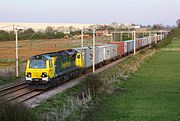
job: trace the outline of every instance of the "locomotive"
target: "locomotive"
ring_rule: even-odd
[[[51,86],[57,85],[62,82],[60,81],[62,80],[66,80],[69,78],[77,76],[77,71],[80,69],[78,65],[77,64],[76,59],[79,54],[77,53],[79,52],[73,49],[70,49],[68,50],[61,51],[57,52],[49,53],[38,55],[32,56],[27,62],[26,70],[25,75],[26,82],[31,86],[41,86],[47,88]],[[71,73],[71,75],[70,76],[67,74]]]

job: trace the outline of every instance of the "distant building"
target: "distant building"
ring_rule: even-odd
[[[120,23],[120,28],[123,29],[131,29],[132,28],[131,24],[126,23],[122,23],[121,25]]]
[[[134,25],[136,26],[132,26],[132,28],[136,29],[140,29],[141,27],[138,25]]]
[[[96,35],[99,36],[109,36],[111,33],[111,31],[109,30],[96,30]]]

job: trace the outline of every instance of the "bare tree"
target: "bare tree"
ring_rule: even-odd
[[[112,22],[111,25],[111,27],[115,28],[113,29],[118,29],[119,26],[117,22]]]
[[[153,24],[152,30],[160,30],[164,27],[163,26],[162,24],[155,24],[154,26]]]

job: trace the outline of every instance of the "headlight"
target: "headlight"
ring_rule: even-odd
[[[42,77],[47,77],[47,73],[45,72],[43,72],[42,75]]]
[[[31,77],[31,73],[29,72],[27,72],[27,77]]]

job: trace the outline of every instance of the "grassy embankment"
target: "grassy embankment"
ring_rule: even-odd
[[[180,97],[180,83],[179,79],[180,73],[180,62],[179,64],[180,56],[180,51],[159,51],[149,59],[141,66],[139,70],[129,77],[129,79],[123,83],[119,84],[119,89],[127,90],[122,92],[104,96],[101,97],[101,103],[99,103],[93,111],[88,114],[90,114],[86,120],[93,121],[180,121],[180,102],[179,104]],[[180,36],[173,39],[172,43],[164,48],[180,48]]]

